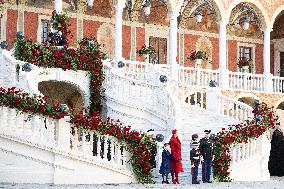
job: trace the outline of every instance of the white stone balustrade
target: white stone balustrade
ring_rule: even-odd
[[[218,96],[218,113],[221,113],[219,114],[224,115],[232,117],[235,119],[241,121],[239,122],[243,122],[246,120],[252,119],[253,118],[253,114],[252,112],[253,108],[252,107],[248,105],[233,99],[223,96]]]
[[[270,151],[270,141],[268,135],[268,131],[256,139],[248,139],[247,143],[243,142],[239,144],[233,145],[230,148],[231,155],[230,172],[231,178],[235,181],[266,181],[270,179],[268,168],[268,162]]]
[[[220,80],[220,75],[218,70],[204,69],[189,67],[179,67],[178,70],[178,78],[180,82],[185,83],[189,85],[205,86],[209,86],[209,83],[212,79],[212,81],[216,81],[217,85],[219,84]]]
[[[21,139],[21,140],[30,141],[49,146],[53,147],[55,144],[55,128],[59,125],[58,121],[50,118],[45,118],[38,115],[31,115],[27,113],[22,113],[18,112],[14,109],[9,108],[0,106],[0,132],[5,135]]]
[[[98,132],[94,131],[81,130],[76,128],[77,127],[72,127],[71,129],[71,133],[70,137],[71,145],[69,143],[70,149],[70,151],[83,156],[86,157],[93,157],[102,159],[103,161],[115,164],[119,166],[122,166],[130,170],[131,168],[129,161],[130,154],[129,154],[116,138],[106,135],[100,135]],[[82,136],[78,135],[78,133],[82,133]]]
[[[280,93],[284,93],[284,78],[282,77],[275,76],[272,78],[273,84],[273,92]]]
[[[247,90],[264,91],[264,75],[260,74],[255,74],[239,72],[229,72],[229,88],[234,89]]]

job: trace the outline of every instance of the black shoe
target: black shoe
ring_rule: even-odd
[[[162,180],[162,184],[165,184],[167,182],[163,181]]]
[[[199,181],[196,181],[192,182],[192,184],[200,184],[200,182]]]
[[[168,180],[165,181],[166,184],[170,184]]]
[[[207,181],[207,183],[212,183],[212,181]]]

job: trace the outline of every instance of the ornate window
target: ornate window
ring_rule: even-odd
[[[48,40],[48,36],[50,31],[50,21],[48,20],[41,20],[41,41],[42,43],[47,41]]]
[[[236,63],[238,63],[240,58],[242,57],[246,57],[249,61],[250,59],[251,66],[249,68],[249,73],[255,73],[255,50],[256,46],[255,44],[245,43],[238,42],[237,45],[237,58]],[[237,66],[237,71],[242,72],[243,70],[243,69]]]
[[[250,60],[252,59],[252,48],[250,47],[240,46],[239,49],[239,58],[244,57],[245,57]]]

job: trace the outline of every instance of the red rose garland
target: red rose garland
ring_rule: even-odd
[[[133,168],[133,171],[135,174],[139,183],[154,183],[153,178],[150,167],[151,167],[150,160],[151,152],[154,145],[152,141],[148,137],[148,136],[136,131],[132,131],[130,126],[126,127],[122,125],[122,123],[118,120],[113,120],[109,118],[104,122],[99,114],[93,113],[95,114],[90,114],[85,116],[81,114],[79,114],[72,116],[70,122],[75,125],[76,128],[84,129],[98,132],[103,135],[107,135],[112,136],[118,139],[121,143],[125,144],[126,149],[131,155],[130,162]]]
[[[214,176],[218,181],[223,182],[227,182],[231,181],[229,169],[231,160],[230,153],[230,146],[234,144],[243,143],[247,143],[251,139],[256,139],[261,136],[267,131],[273,128],[274,125],[278,118],[272,108],[268,108],[267,104],[263,103],[256,106],[253,111],[255,119],[257,117],[261,118],[258,120],[254,119],[250,121],[246,121],[246,123],[239,124],[233,127],[230,127],[229,130],[222,129],[222,131],[218,133],[216,138],[214,150],[215,157],[213,163]]]
[[[101,92],[102,82],[104,78],[103,71],[102,59],[106,56],[102,51],[100,46],[97,41],[93,38],[84,38],[80,43],[78,49],[68,48],[66,45],[62,48],[58,48],[49,44],[44,45],[32,42],[31,40],[24,37],[23,39],[17,39],[15,42],[15,56],[17,60],[25,61],[30,63],[41,67],[52,68],[61,68],[64,70],[82,70],[90,72],[90,91],[91,95],[90,100],[91,101],[90,108],[90,112],[100,112],[101,108]],[[86,44],[86,41],[94,41],[90,44]]]
[[[59,104],[57,104],[53,106],[49,105],[45,102],[46,98],[47,97],[39,96],[30,96],[26,93],[22,92],[14,87],[6,89],[2,87],[0,87],[0,106],[6,106],[4,107],[14,108],[21,112],[29,113],[34,114],[40,114],[54,119],[58,119],[62,118],[67,115],[68,115],[68,112],[62,109]]]

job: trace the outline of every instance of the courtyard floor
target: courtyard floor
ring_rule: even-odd
[[[123,184],[119,185],[115,184],[95,185],[52,185],[46,184],[42,185],[38,184],[12,184],[0,183],[0,189],[173,189],[177,188],[186,189],[251,189],[249,188],[258,189],[284,189],[284,177],[272,177],[270,181],[264,182],[243,182],[221,183],[206,184],[194,185],[189,184],[171,185],[165,185],[159,184],[151,185],[129,184]]]

